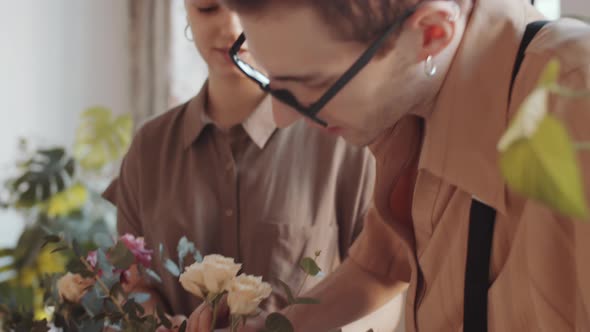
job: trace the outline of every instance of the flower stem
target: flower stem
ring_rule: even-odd
[[[230,332],[237,332],[237,328],[239,324],[240,320],[240,317],[234,316],[236,315],[231,315],[231,319]]]
[[[590,141],[586,141],[588,142],[580,142],[575,144],[576,151],[577,150],[586,150],[590,151]]]
[[[111,300],[112,301],[123,316],[124,320],[129,323],[129,319],[127,315],[120,304],[118,300],[113,297],[110,293],[111,293],[107,286],[103,283],[97,275],[95,275],[94,278],[103,291],[107,294]],[[82,257],[79,258],[83,265],[90,271],[94,271],[94,268]]]
[[[217,316],[217,309],[219,301],[216,299],[214,300],[213,300],[211,304],[213,312],[212,316],[211,327],[210,331],[213,332],[214,332],[216,324]]]

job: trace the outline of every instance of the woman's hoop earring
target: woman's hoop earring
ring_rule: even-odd
[[[184,35],[187,40],[191,42],[195,41],[194,40],[191,32],[191,36],[189,36],[190,26],[190,25],[188,22],[184,30]]]
[[[437,72],[437,67],[434,63],[433,57],[430,54],[426,59],[425,61],[424,68],[425,73],[427,77],[433,77]]]

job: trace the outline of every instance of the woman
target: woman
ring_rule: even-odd
[[[235,14],[214,0],[185,0],[190,30],[195,45],[208,67],[208,80],[195,98],[149,122],[139,130],[122,166],[120,175],[104,195],[118,207],[118,231],[145,237],[146,245],[155,249],[161,242],[171,257],[177,257],[176,245],[183,236],[194,242],[203,255],[215,253],[234,258],[243,264],[244,273],[262,276],[278,290],[276,280],[281,279],[297,290],[303,282],[304,275],[297,267],[299,258],[313,255],[314,250],[323,250],[318,263],[328,273],[346,256],[348,249],[359,232],[369,204],[374,179],[372,158],[366,150],[348,146],[340,139],[306,127],[303,123],[287,129],[277,129],[272,118],[270,99],[250,80],[242,75],[233,65],[228,50],[242,29]],[[181,288],[177,278],[167,273],[160,260],[155,258],[155,270],[163,276],[163,284],[141,286],[153,295],[148,307],[161,303],[179,322],[201,303]],[[263,307],[269,311],[286,305],[284,293],[274,293]],[[253,61],[246,44],[239,52],[241,57]],[[390,306],[386,325],[393,326]],[[318,280],[310,280],[304,288],[312,287]]]

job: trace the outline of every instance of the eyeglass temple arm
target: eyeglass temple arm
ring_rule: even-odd
[[[373,43],[360,57],[331,87],[319,100],[310,106],[310,111],[314,116],[362,69],[370,62],[373,56],[394,31],[409,17],[415,13],[416,8],[412,8],[405,12],[405,14],[385,31],[382,36],[373,42]]]

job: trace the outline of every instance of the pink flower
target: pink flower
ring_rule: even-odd
[[[141,264],[146,268],[150,267],[150,262],[151,264],[153,250],[146,249],[145,246],[144,238],[142,237],[135,238],[132,234],[126,234],[121,236],[119,240],[123,242],[126,246],[133,254],[135,257],[136,262]]]
[[[132,235],[126,234],[121,236],[119,240],[129,249],[134,256],[136,264],[142,264],[144,267],[149,268],[151,262],[153,250],[146,249],[143,237],[136,238]],[[127,270],[120,270],[116,269],[112,272],[120,275],[120,281],[124,284],[133,279],[131,270],[134,266]],[[97,263],[97,251],[95,250],[88,253],[86,259],[91,266],[96,269]],[[97,273],[99,277],[102,276],[102,271],[98,269]]]
[[[95,250],[90,252],[89,252],[86,259],[89,264],[94,268],[96,267],[97,261],[97,251]]]

